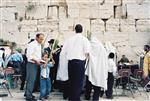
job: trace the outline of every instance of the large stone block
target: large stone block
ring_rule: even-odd
[[[150,37],[149,32],[136,32],[134,33],[130,33],[129,36],[130,43],[132,47],[135,46],[133,47],[142,46],[142,50],[143,50],[143,46],[149,42]]]
[[[141,51],[143,50],[143,46],[149,42],[150,37],[148,32],[141,32],[143,33],[139,32],[114,32],[116,33],[111,32],[107,32],[106,34],[105,32],[105,42],[109,41],[113,43],[113,44],[116,48],[118,59],[120,59],[121,55],[125,54],[129,59],[135,61],[140,61],[138,60],[139,58],[138,51],[141,50]]]
[[[114,11],[115,15],[114,14],[115,18],[120,19],[126,19],[127,18],[127,14],[126,5],[120,5],[122,6],[117,6],[114,8],[115,12]]]
[[[59,7],[57,6],[49,6],[48,9],[48,18],[54,19],[58,19],[59,17]]]
[[[20,25],[37,25],[37,20],[24,20],[20,22]]]
[[[7,33],[12,33],[18,31],[18,22],[16,21],[2,21],[1,25],[2,24],[1,26],[3,27],[1,27],[2,31],[3,32],[5,32],[2,34]]]
[[[121,32],[135,32],[136,31],[135,26],[135,20],[133,19],[120,19],[120,26],[121,30],[120,28]]]
[[[107,4],[114,4],[116,2],[113,0],[104,0],[104,3]]]
[[[130,20],[130,18],[135,19],[149,19],[150,17],[149,8],[150,10],[150,4],[144,4],[140,5],[136,4],[127,4],[127,15],[129,16],[127,16]]]
[[[79,13],[80,15],[79,10],[79,8],[70,8],[72,9],[68,9],[68,16],[71,18],[79,18]]]
[[[49,26],[53,24],[59,25],[58,24],[58,20],[49,19],[47,20],[38,20],[37,23],[39,25],[45,25]]]
[[[136,23],[137,31],[140,32],[150,32],[150,20],[138,20]]]
[[[123,4],[143,4],[150,3],[150,0],[122,0]]]
[[[105,5],[100,5],[99,8],[99,14],[100,18],[105,19],[107,19],[114,16],[113,4],[103,4]]]
[[[29,10],[26,11],[26,16],[31,18],[38,19],[43,19],[47,18],[47,11],[48,7],[47,6],[39,5],[35,5],[35,7],[33,9]]]
[[[0,13],[1,11],[0,15],[1,13],[0,17],[1,15],[1,20],[10,21],[14,21],[15,19],[15,12],[17,12],[15,7],[11,7],[9,8],[0,8]]]
[[[122,13],[122,6],[116,6],[115,9],[115,18],[120,19],[121,19],[123,14]]]
[[[125,4],[136,4],[137,2],[137,0],[122,0],[122,3]]]
[[[99,8],[93,7],[94,8],[90,7],[92,8],[88,11],[90,15],[90,18],[100,18],[100,15],[99,17],[100,13]]]
[[[74,15],[69,14],[71,13],[70,11],[72,10],[68,9],[68,10],[64,7],[59,7],[59,19],[63,19],[67,18],[67,14],[69,17],[73,17]],[[72,13],[72,14],[73,14],[74,13]]]
[[[121,5],[122,4],[122,0],[114,0],[114,5]]]
[[[56,31],[60,28],[58,26],[59,24],[57,20],[39,20],[38,22],[37,29],[38,31],[43,32],[51,32]]]
[[[13,7],[21,5],[25,5],[28,4],[28,0],[22,0],[24,1],[16,0],[1,0],[1,1],[0,5],[4,7],[7,7],[5,6],[9,7]]]
[[[110,20],[106,21],[106,31],[118,32],[120,27],[119,26],[119,19],[108,19]]]
[[[64,31],[69,31],[69,30],[73,31],[74,29],[74,19],[61,19],[59,22],[59,30]]]
[[[21,27],[21,31],[24,32],[33,32],[37,31],[37,26],[33,25],[24,25]]]
[[[100,19],[95,19],[97,20],[91,20],[91,32],[94,33],[100,33],[104,31],[105,31],[104,22],[104,21]]]
[[[82,8],[80,9],[79,10],[79,17],[82,18],[89,18],[90,16],[90,12],[89,14],[90,8],[83,8],[85,9]]]

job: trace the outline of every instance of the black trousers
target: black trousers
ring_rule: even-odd
[[[69,81],[67,80],[68,81],[63,81],[61,82],[62,86],[61,88],[63,93],[63,98],[66,99],[69,97],[69,88],[68,90],[69,85]]]
[[[103,94],[103,90],[102,92],[101,87],[96,86],[92,85],[90,81],[89,82],[88,77],[86,77],[86,84],[85,89],[86,87],[85,94],[85,98],[86,100],[90,100],[91,94],[92,89],[94,89],[94,91],[92,99],[94,101],[99,101],[100,94],[101,96]]]
[[[72,101],[80,101],[80,97],[82,90],[84,77],[85,67],[84,68],[85,64],[85,61],[75,59],[73,60],[69,60],[68,65],[69,82],[69,100]]]
[[[111,98],[113,93],[113,89],[114,79],[113,73],[109,72],[108,71],[108,76],[107,87],[107,91],[104,93],[106,93],[106,97],[109,98]]]

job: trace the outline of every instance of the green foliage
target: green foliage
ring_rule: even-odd
[[[91,40],[91,32],[89,31],[87,31],[87,36],[88,40]]]
[[[57,48],[59,41],[60,40],[56,39],[53,46],[53,50],[57,49]]]

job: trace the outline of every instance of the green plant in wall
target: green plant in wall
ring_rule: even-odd
[[[93,34],[89,31],[87,31],[87,35],[85,36],[89,39],[87,40],[91,40],[91,34]]]
[[[11,45],[12,48],[16,47],[18,45],[14,42],[12,42]]]
[[[4,41],[3,39],[0,39],[0,45],[3,45]]]
[[[29,2],[27,7],[26,8],[27,11],[31,11],[31,10],[35,9],[35,4],[34,4],[31,2]]]

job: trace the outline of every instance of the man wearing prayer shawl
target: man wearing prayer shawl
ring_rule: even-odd
[[[66,48],[67,42],[65,42],[62,48],[62,51],[60,52],[59,61],[58,67],[56,80],[58,80],[62,81],[61,84],[62,84],[61,88],[63,92],[63,98],[66,99],[68,98],[68,91],[69,93],[68,88],[68,78],[69,80],[68,73],[68,64],[67,55],[65,54],[66,52]]]
[[[93,88],[88,85],[92,84],[91,85],[91,86],[93,85],[94,90],[93,99],[94,101],[98,101],[99,99],[99,97],[101,93],[101,88],[104,88],[102,89],[107,90],[107,80],[108,74],[107,76],[108,72],[108,55],[105,48],[104,47],[101,42],[96,39],[97,38],[92,38],[91,40],[91,44],[92,50],[91,50],[89,62],[87,66],[86,65],[86,69],[85,73],[88,77],[88,81],[86,87],[88,87],[89,86],[86,91],[87,91],[85,95],[86,99],[89,100],[90,98],[90,88]]]

